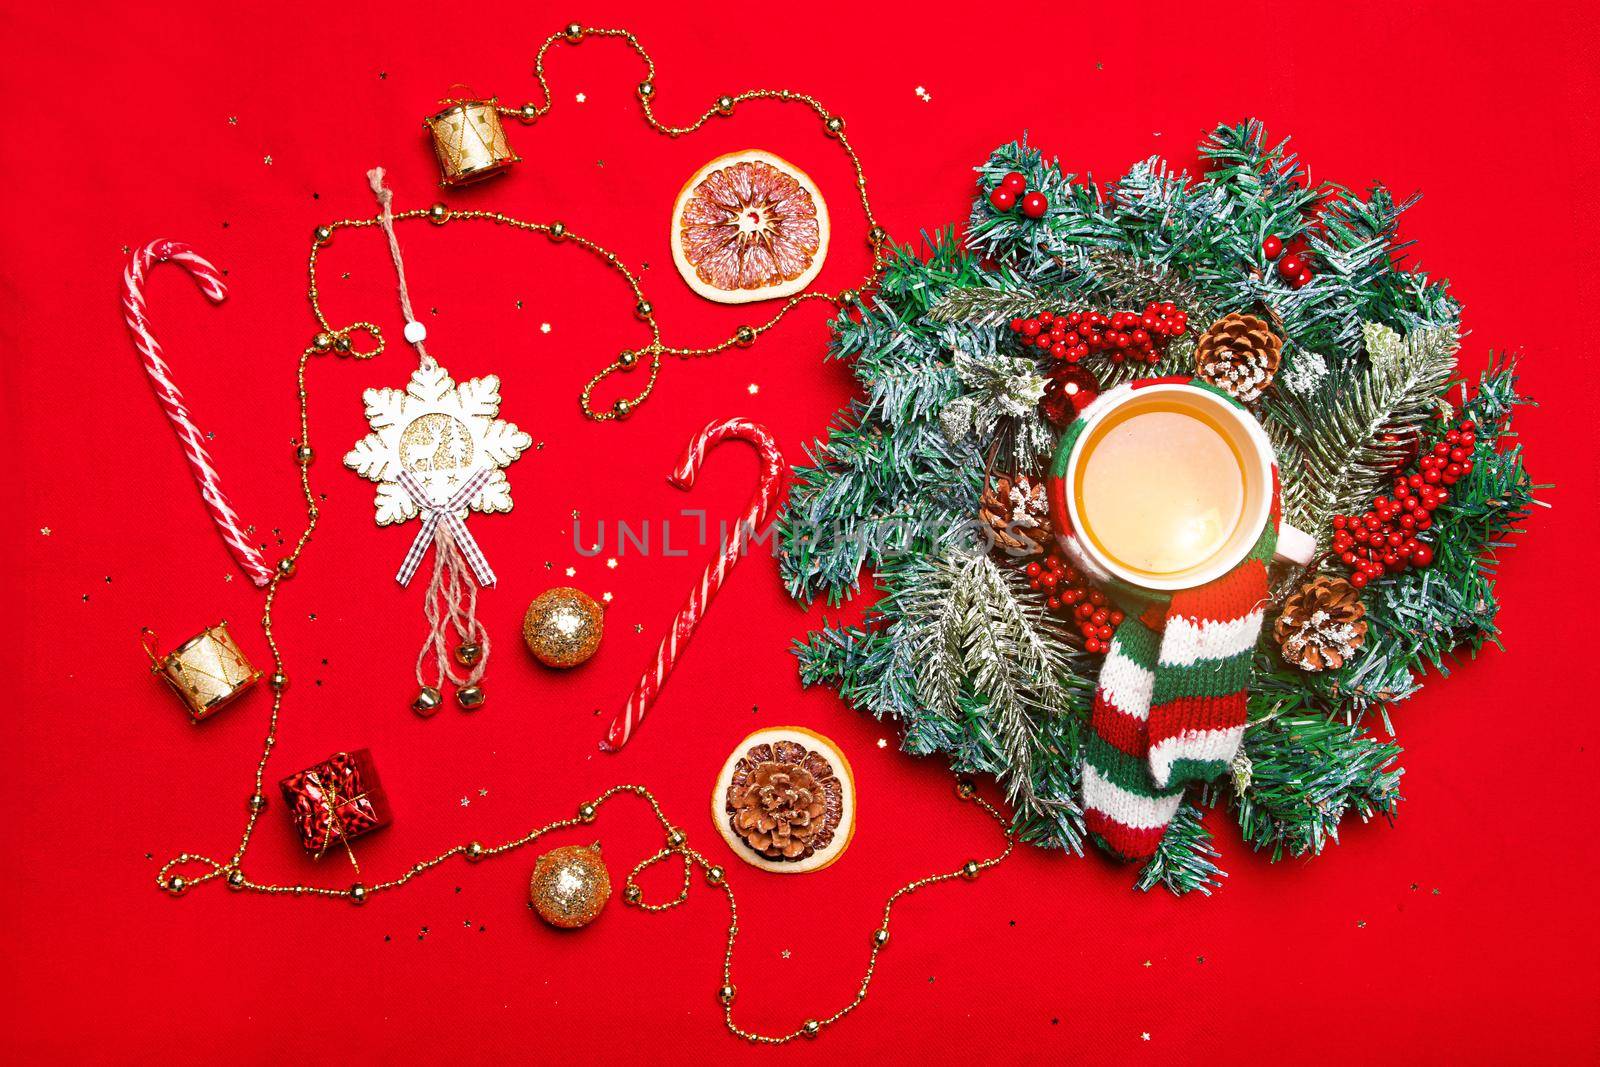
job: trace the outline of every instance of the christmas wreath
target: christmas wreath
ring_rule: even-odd
[[[1156,776],[1173,807],[1142,858],[1139,886],[1210,892],[1223,875],[1204,810],[1230,811],[1245,842],[1275,859],[1319,853],[1348,816],[1394,818],[1402,773],[1390,709],[1419,688],[1421,676],[1497,639],[1494,557],[1536,502],[1510,423],[1519,397],[1514,360],[1496,356],[1474,384],[1456,377],[1460,309],[1444,286],[1405,266],[1396,224],[1412,200],[1311,182],[1297,157],[1254,122],[1217,128],[1199,147],[1207,169],[1196,179],[1152,157],[1107,187],[1067,172],[1024,142],[999,147],[977,170],[977,192],[964,239],[950,229],[896,253],[874,298],[835,320],[830,357],[850,361],[865,394],[843,408],[798,473],[780,528],[782,573],[793,597],[837,603],[856,594],[865,571],[879,595],[856,622],[829,621],[796,646],[804,682],[834,684],[850,705],[899,724],[907,753],[943,753],[958,771],[993,774],[1005,786],[1023,840],[1080,853],[1090,835],[1107,844],[1085,802],[1085,780],[1106,770],[1096,759],[1102,666],[1133,662],[1124,600],[1074,561],[1044,488],[1062,433],[1095,398],[1134,380],[1183,374],[1247,407],[1265,429],[1277,458],[1283,521],[1317,536],[1311,565],[1268,568],[1257,641],[1240,649],[1239,738],[1206,779],[1186,789]]]

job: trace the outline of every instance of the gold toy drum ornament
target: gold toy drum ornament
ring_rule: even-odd
[[[451,186],[469,184],[497,174],[520,160],[509,148],[495,97],[484,100],[464,99],[448,101],[449,106],[426,120],[424,124],[432,135],[434,150],[441,168],[441,186]]]
[[[160,674],[187,705],[192,721],[198,722],[210,716],[249,688],[263,676],[247,659],[232,637],[224,620],[186,641],[164,656],[156,654],[156,634],[147,627],[141,633],[145,650],[152,663],[152,673]]]

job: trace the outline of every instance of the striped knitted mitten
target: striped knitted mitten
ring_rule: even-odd
[[[1271,519],[1246,558],[1232,571],[1209,583],[1165,596],[1121,582],[1087,559],[1065,521],[1065,507],[1053,508],[1064,548],[1124,610],[1127,617],[1113,635],[1099,678],[1083,760],[1083,791],[1088,831],[1104,849],[1121,858],[1136,861],[1153,855],[1190,782],[1209,781],[1226,771],[1243,738],[1252,655],[1268,598],[1267,570],[1276,546],[1280,504],[1275,469]],[[1065,463],[1082,419],[1067,431],[1050,479],[1052,496],[1062,490]],[[1096,402],[1114,400],[1121,390],[1113,390]]]

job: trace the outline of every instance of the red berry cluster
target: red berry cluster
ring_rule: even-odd
[[[1020,202],[1022,213],[1030,219],[1038,219],[1044,216],[1049,206],[1046,197],[1038,191],[1028,191],[1026,178],[1020,173],[1013,171],[1005,175],[1001,182],[989,195],[989,200],[994,209],[1001,212],[1008,212]]]
[[[1093,353],[1105,352],[1113,364],[1127,361],[1155,364],[1169,341],[1187,330],[1187,314],[1170,303],[1149,303],[1142,314],[1129,311],[1114,312],[1108,315],[1097,311],[1076,311],[1059,315],[1046,310],[1033,317],[1011,319],[1010,328],[1024,345],[1032,344],[1046,351],[1054,359],[1076,364]]]
[[[1267,260],[1277,260],[1277,269],[1281,277],[1295,289],[1301,288],[1310,282],[1313,277],[1309,264],[1308,254],[1304,252],[1291,252],[1287,255],[1283,255],[1285,245],[1277,235],[1269,235],[1263,240],[1262,249]]]
[[[1082,574],[1062,559],[1057,551],[1051,551],[1043,560],[1028,563],[1026,569],[1030,587],[1045,593],[1047,607],[1053,612],[1072,621],[1084,639],[1086,651],[1105,654],[1115,629],[1124,619],[1124,613],[1112,607],[1103,593],[1090,588]]]
[[[1475,422],[1465,419],[1420,459],[1417,473],[1395,478],[1392,496],[1379,496],[1370,510],[1358,516],[1335,516],[1332,523],[1334,529],[1332,545],[1340,560],[1353,569],[1349,582],[1359,589],[1387,571],[1397,573],[1412,567],[1425,567],[1433,561],[1433,547],[1416,539],[1418,534],[1432,527],[1432,511],[1449,500],[1449,488],[1473,469],[1472,455],[1476,443]]]

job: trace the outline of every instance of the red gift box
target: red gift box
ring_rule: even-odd
[[[314,858],[321,858],[337,841],[343,843],[389,825],[391,818],[388,804],[369,751],[363,749],[350,752],[340,752],[313,766],[283,779],[280,787],[304,847]]]

